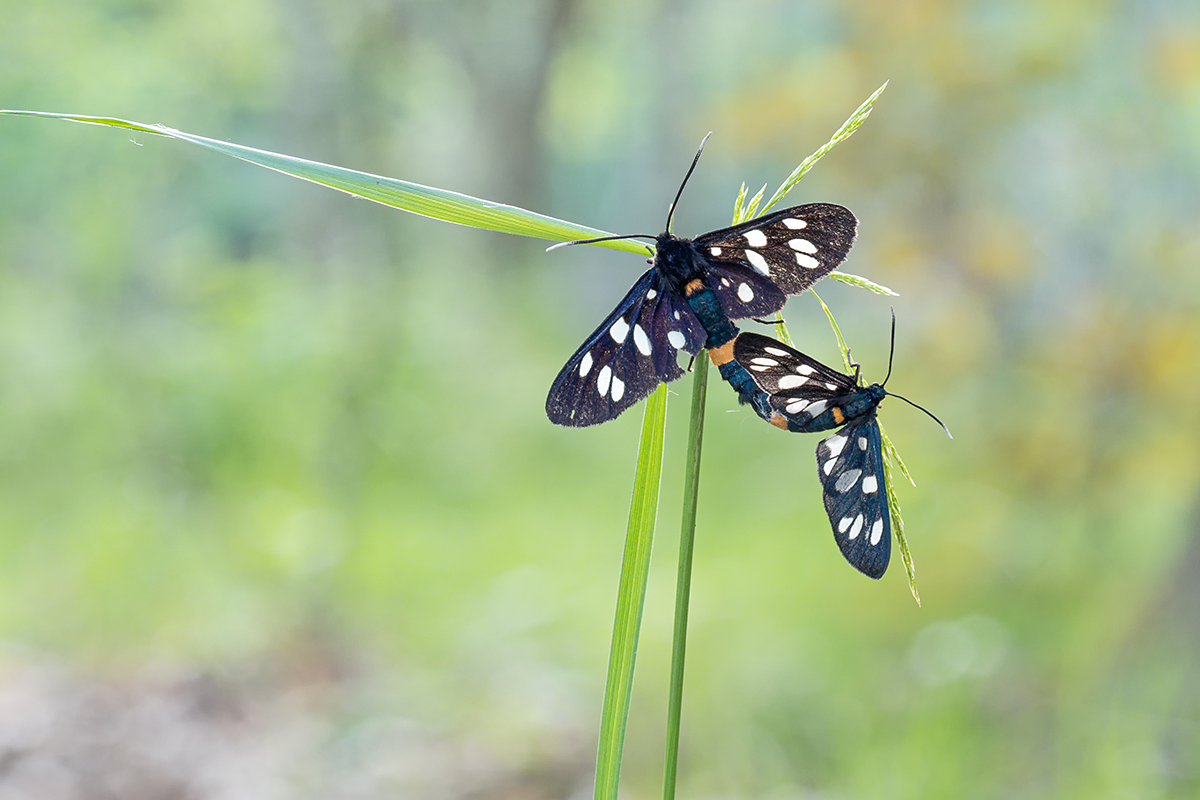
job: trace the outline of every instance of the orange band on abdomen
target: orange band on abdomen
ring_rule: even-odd
[[[713,364],[719,367],[733,360],[733,347],[734,339],[725,344],[708,351]]]

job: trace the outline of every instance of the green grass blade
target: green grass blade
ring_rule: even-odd
[[[765,206],[763,213],[771,209],[785,197],[790,191],[818,161],[838,144],[851,136],[866,119],[869,115],[875,102],[888,85],[886,81],[852,114],[827,143],[803,161],[781,185]]]
[[[809,291],[817,300],[821,306],[827,318],[836,337],[846,372],[853,372],[853,368],[851,364],[849,349],[845,342],[844,338],[836,321],[828,307],[814,289],[809,288]]]
[[[904,525],[895,488],[891,466],[893,461],[912,485],[916,486],[902,460],[880,423],[880,431],[885,451],[884,464],[884,473],[889,508],[893,530],[907,574],[910,590],[919,608],[921,603],[915,580],[915,565],[911,556],[904,532]]]
[[[621,766],[622,752],[628,718],[638,640],[642,618],[659,495],[662,467],[667,394],[665,385],[660,385],[646,402],[618,594],[599,739],[594,796],[597,800],[616,800]]]
[[[747,218],[745,214],[745,202],[748,190],[746,184],[743,182],[735,200],[733,218],[736,222],[741,221]]]
[[[744,214],[744,219],[749,219],[758,216],[759,212],[759,208],[762,202],[765,193],[766,185],[764,184],[757,193],[753,196],[745,207]]]
[[[889,288],[873,282],[863,277],[838,271],[834,271],[827,276],[831,279],[853,286],[866,289],[875,293],[887,296],[900,296]]]
[[[781,312],[777,312],[774,319],[766,320],[774,325],[776,338],[780,341],[789,346],[794,348],[794,344],[787,329],[785,321]]]
[[[706,400],[707,378],[710,361],[703,351],[695,361],[684,491],[678,571],[668,716],[664,786],[664,800],[673,800],[676,790],[686,644],[690,598],[690,590],[698,499],[698,493]]]
[[[29,111],[0,110],[0,114],[56,119],[119,128],[186,141],[260,166],[412,213],[448,222],[510,234],[556,241],[564,241],[609,235],[604,231],[553,218],[523,209],[432,187],[198,136],[161,125],[151,125],[112,118]],[[596,246],[646,255],[647,246],[636,241],[616,240],[596,244]]]

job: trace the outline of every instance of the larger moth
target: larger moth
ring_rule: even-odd
[[[768,315],[781,310],[788,296],[802,293],[841,264],[851,248],[858,228],[855,216],[840,204],[814,203],[796,206],[688,239],[670,233],[672,213],[703,149],[703,141],[671,206],[664,232],[658,235],[625,235],[563,243],[580,244],[612,239],[643,238],[655,240],[651,266],[615,308],[566,363],[554,381],[545,403],[549,420],[564,426],[585,427],[609,421],[650,394],[661,383],[673,381],[684,373],[676,361],[680,351],[695,356],[703,346],[712,349],[728,343],[737,333],[730,320]]]

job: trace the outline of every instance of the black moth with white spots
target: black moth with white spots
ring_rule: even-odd
[[[839,547],[850,564],[873,579],[883,576],[890,559],[891,526],[883,470],[882,440],[876,416],[878,406],[887,393],[881,384],[860,387],[857,376],[847,376],[769,337],[746,332],[735,340],[733,357],[747,369],[755,382],[770,396],[770,404],[780,417],[775,424],[795,432],[816,432],[844,426],[817,445],[818,474],[823,487],[823,501]]]
[[[767,315],[782,309],[788,295],[800,294],[836,268],[847,256],[856,235],[857,220],[848,209],[834,204],[812,203],[774,212],[743,223],[688,239],[677,238],[668,231],[654,237],[656,246],[651,268],[640,277],[627,295],[566,363],[553,383],[545,405],[550,421],[564,426],[585,427],[609,421],[650,394],[660,383],[673,381],[684,373],[676,361],[680,350],[694,356],[703,348],[726,344],[736,333],[729,320]]]
[[[816,452],[824,504],[839,548],[851,565],[876,580],[885,573],[890,559],[891,526],[883,461],[882,436],[876,416],[879,404],[889,395],[911,402],[884,389],[885,383],[861,386],[857,367],[854,375],[845,375],[776,340],[759,334],[743,333],[734,340],[733,355],[768,396],[774,425],[795,432],[816,432],[840,428],[818,444]],[[943,427],[941,421],[917,405]]]

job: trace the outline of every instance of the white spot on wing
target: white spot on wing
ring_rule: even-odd
[[[799,413],[805,409],[809,404],[807,400],[798,400],[788,404],[785,408],[785,412],[788,414],[794,415]]]
[[[764,351],[772,355],[781,356],[786,356],[788,355],[787,351],[774,347],[768,347],[764,347]]]
[[[778,379],[778,389],[784,390],[797,388],[805,384],[809,379],[802,376],[788,374],[783,376]]]
[[[849,540],[855,539],[861,531],[864,523],[864,517],[860,513],[855,519],[848,535]]]
[[[836,482],[834,487],[836,491],[843,494],[855,485],[862,473],[860,469],[851,469],[840,475]]]
[[[860,436],[857,441],[859,449],[863,451],[867,450],[867,441],[866,437],[862,437]]]
[[[646,294],[646,300],[652,300],[657,297],[657,293],[655,289],[649,289]]]
[[[579,367],[579,373],[580,377],[585,377],[589,373],[593,363],[593,358],[590,352],[584,355]]]
[[[681,319],[680,313],[677,309],[673,314],[675,320],[678,321]]]
[[[728,279],[723,277],[721,279],[721,285],[726,288],[730,286],[731,285]]]
[[[715,257],[719,257],[722,253],[722,249],[718,247],[711,247],[710,250],[711,255]]]
[[[883,528],[883,521],[881,517],[873,523],[870,534],[870,545],[877,545],[881,539]]]
[[[644,356],[649,356],[652,351],[651,343],[646,333],[640,324],[635,324],[633,331],[633,336],[636,347]]]
[[[793,218],[786,218],[782,220],[782,222],[786,228],[793,230],[797,230],[805,228],[807,224],[805,220]]]
[[[841,454],[848,440],[847,436],[836,434],[827,438],[823,442],[828,449],[831,457],[835,457]]]
[[[609,331],[611,336],[616,343],[623,343],[629,332],[629,326],[624,318],[619,318],[614,322]]]
[[[606,365],[599,372],[597,380],[597,387],[599,395],[603,397],[607,394],[609,387],[612,374],[610,366]]]
[[[811,375],[814,371],[813,367],[807,364],[801,364],[796,367],[796,372],[803,375]]]
[[[826,476],[830,475],[835,464],[836,464],[837,458],[831,458],[825,462],[822,468],[823,471]]]
[[[849,528],[853,521],[852,517],[847,516],[841,519],[838,524],[838,533],[845,533],[848,528]]]
[[[821,265],[820,261],[807,254],[798,252],[795,255],[796,260],[799,265],[808,269],[818,269]]]
[[[686,342],[685,336],[678,330],[672,330],[668,332],[667,337],[668,341],[674,349],[681,350],[685,346]]]
[[[801,238],[789,240],[788,245],[794,250],[802,253],[813,254],[817,253],[817,247],[809,240]]]
[[[751,287],[747,283],[743,282],[738,286],[738,296],[743,302],[748,303],[754,299],[754,293]]]
[[[755,357],[749,360],[753,364],[768,366],[775,366],[779,364],[775,359],[767,357]]]
[[[611,395],[614,402],[618,401],[622,398],[624,393],[625,383],[614,375],[611,382]]]
[[[808,414],[815,417],[823,412],[829,403],[825,400],[819,400],[811,404],[807,411]]]
[[[768,241],[767,237],[763,231],[756,229],[744,232],[743,236],[751,247],[760,248],[766,246]]]
[[[878,486],[877,479],[874,475],[870,475],[863,478],[862,489],[863,493],[869,494],[877,492]]]
[[[746,249],[744,252],[746,258],[754,269],[761,274],[768,277],[770,272],[768,263],[763,256],[754,250]]]

